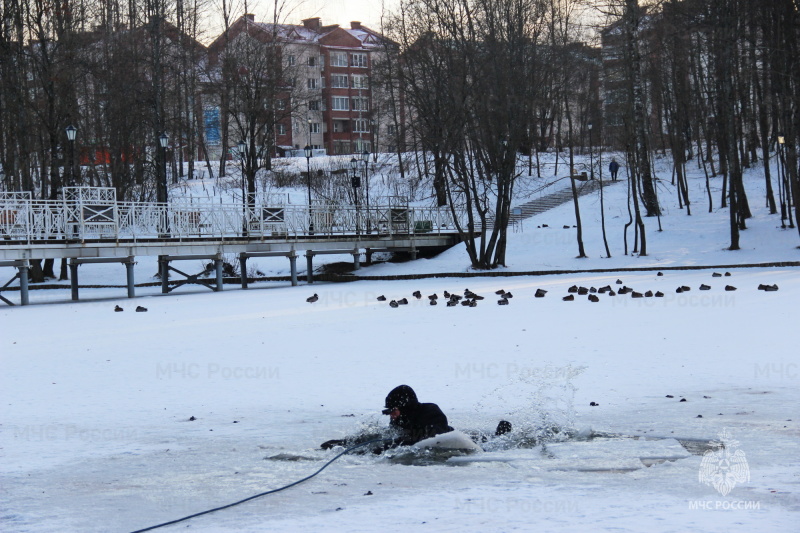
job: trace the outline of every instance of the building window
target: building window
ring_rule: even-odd
[[[296,62],[296,59],[294,55],[288,55],[287,58],[287,64],[290,66],[294,66]]]
[[[330,67],[348,67],[347,58],[347,53],[343,52],[330,52]]]
[[[344,154],[348,154],[352,153],[350,147],[351,145],[349,141],[334,141],[334,153],[339,155]]]
[[[352,78],[352,87],[355,89],[369,89],[369,84],[368,77],[364,75],[353,75]]]
[[[312,122],[309,126],[309,132],[312,133],[320,133],[320,123]]]
[[[355,144],[355,152],[360,154],[364,152],[371,152],[371,143],[362,139],[357,139],[354,144]]]
[[[310,89],[317,89],[319,85],[319,80],[316,78],[309,78],[307,81],[307,88]]]
[[[343,133],[348,131],[348,121],[342,120],[334,120],[333,123],[333,132],[336,133]]]
[[[394,125],[388,125],[387,127],[387,131],[388,135],[393,136],[396,134],[396,126]]]
[[[286,125],[281,123],[280,123],[276,125],[276,131],[277,135],[281,136],[286,135],[287,130],[286,129]]]
[[[357,133],[369,133],[370,129],[369,128],[369,120],[365,119],[355,119],[354,122],[354,127],[353,131]]]
[[[351,53],[351,67],[367,68],[367,53]]]
[[[280,110],[284,110],[286,105],[286,103],[284,99],[276,99],[275,104],[275,109]]]
[[[355,97],[351,99],[353,100],[352,109],[355,111],[369,111],[369,99],[362,97]]]
[[[307,59],[307,65],[310,67],[315,67],[317,62],[317,60],[316,56],[309,56]]]
[[[347,75],[331,74],[331,88],[348,88],[348,79]]]
[[[314,111],[319,111],[320,109],[320,101],[314,100],[310,101],[309,102],[309,110]]]
[[[346,97],[332,97],[332,110],[337,111],[349,111],[349,99]]]

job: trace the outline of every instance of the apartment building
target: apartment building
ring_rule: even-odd
[[[308,145],[317,150],[323,149],[329,154],[346,154],[395,150],[399,122],[395,104],[388,102],[374,75],[376,65],[380,60],[387,41],[382,35],[354,21],[347,29],[336,25],[323,25],[320,18],[304,19],[300,25],[259,23],[248,13],[232,24],[224,39],[220,37],[209,48],[212,58],[234,43],[247,39],[270,44],[279,50],[282,69],[281,91],[274,91],[273,98],[276,111],[270,118],[274,123],[274,156],[293,155]],[[224,136],[215,133],[214,128],[231,127],[224,115],[213,108],[207,109],[206,136],[210,143],[214,141],[224,142]],[[230,113],[238,112],[231,107]]]

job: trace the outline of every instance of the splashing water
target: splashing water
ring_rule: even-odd
[[[575,412],[574,401],[577,388],[573,382],[587,367],[569,364],[562,366],[548,364],[542,367],[527,368],[511,373],[508,381],[483,397],[477,404],[476,411],[490,411],[489,404],[504,406],[503,416],[512,423],[515,431],[504,440],[516,442],[517,447],[528,447],[540,442],[563,440],[575,434]]]

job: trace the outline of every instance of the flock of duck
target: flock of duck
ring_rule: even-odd
[[[632,298],[665,297],[663,292],[649,290],[642,292],[623,284],[622,280],[616,279],[616,285],[623,285],[615,291],[611,285],[597,288],[574,285],[568,288],[567,295],[562,298],[563,301],[574,301],[576,296],[586,296],[590,302],[600,302],[600,295],[613,296],[630,294]],[[462,295],[451,293],[445,290],[442,299],[447,307],[454,307],[459,305],[467,307],[476,307],[485,297],[475,293],[469,289],[465,289]],[[508,305],[513,296],[511,292],[500,289],[494,293],[498,298],[497,305]],[[399,299],[390,299],[388,305],[394,309],[409,304],[408,298],[404,297]],[[770,285],[760,284],[757,289],[772,293],[778,290],[778,285]],[[436,292],[427,296],[430,306],[438,306],[440,298]],[[679,294],[689,292],[692,288],[682,284],[674,291]],[[540,288],[535,291],[534,298],[544,298],[548,291]],[[412,293],[412,298],[420,301],[423,297],[421,291],[417,290]],[[711,277],[731,277],[730,272],[720,273],[714,272]],[[313,303],[319,300],[317,293],[306,299],[307,303]],[[736,291],[737,287],[726,283],[724,291]],[[711,290],[711,286],[704,283],[700,285],[699,290],[704,291]],[[388,300],[385,295],[377,296],[377,301],[384,302]],[[658,272],[656,276],[663,276],[663,272]]]

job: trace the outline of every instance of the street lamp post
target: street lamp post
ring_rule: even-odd
[[[240,157],[240,173],[241,181],[242,203],[242,224],[243,236],[247,236],[246,196],[246,188],[245,184],[246,178],[246,150],[247,146],[244,140],[241,140],[237,145],[238,152]]]
[[[161,163],[160,167],[161,173],[159,186],[161,195],[159,195],[158,201],[162,203],[168,203],[167,175],[166,172],[167,167],[166,160],[166,150],[168,143],[168,136],[163,132],[159,137],[159,142],[161,149]]]
[[[62,184],[62,194],[64,186],[70,187],[74,185],[74,178],[73,174],[74,164],[74,142],[76,138],[77,129],[74,125],[69,125],[64,129],[69,143],[69,160],[67,166],[68,170],[63,183]],[[65,268],[65,264],[62,260],[62,273],[59,279],[67,279]],[[77,237],[78,233],[78,224],[71,225],[73,236]]]
[[[782,135],[778,135],[778,194],[781,204],[781,228],[786,228],[786,216],[787,212],[786,205],[788,202],[788,196],[789,192],[786,186],[786,162],[783,158],[784,143],[786,142],[786,138]]]
[[[532,174],[532,162],[533,148],[531,139],[530,126],[526,126],[526,142],[528,146],[529,155],[528,160],[528,175],[531,176]]]
[[[788,228],[795,228],[791,210],[792,204],[791,182],[787,178],[786,172],[785,149],[785,137],[782,135],[778,135],[780,170],[780,180],[783,192],[781,202],[782,224],[782,228],[786,227],[784,220],[788,218]]]
[[[304,149],[305,156],[307,160],[307,186],[308,198],[309,220],[309,235],[314,235],[314,227],[312,215],[311,210],[311,181],[310,162],[313,152],[312,148],[308,143]]]
[[[72,125],[68,125],[65,130],[67,138],[69,142],[69,157],[68,174],[66,182],[66,186],[72,186],[74,181],[73,171],[74,167],[74,142],[76,138],[77,128]]]
[[[501,139],[502,155],[500,163],[500,167],[498,170],[498,186],[501,182],[501,180],[509,178],[511,176],[504,173],[508,170],[504,167],[506,167],[508,156],[508,138],[504,135]],[[514,160],[514,165],[516,165],[516,156]],[[512,169],[511,173],[512,175],[514,171]]]
[[[592,132],[593,124],[588,122],[589,141],[590,147],[590,179],[594,181],[593,153],[593,143]]]
[[[353,190],[355,200],[356,216],[356,235],[360,235],[359,210],[359,200],[358,189],[361,185],[360,179],[357,173],[359,161],[354,157],[351,160],[351,168],[353,172],[351,183]]]
[[[378,137],[376,134],[376,129],[375,120],[371,118],[370,123],[370,130],[372,138],[373,162],[373,163],[377,163],[377,145]]]
[[[158,196],[158,201],[164,204],[164,225],[165,233],[161,235],[164,237],[170,237],[170,225],[168,207],[168,195],[166,166],[166,150],[169,140],[166,133],[162,133],[158,138],[161,149],[161,160],[160,171],[161,175],[159,181],[158,189],[160,193]]]
[[[362,155],[362,159],[364,166],[364,180],[366,184],[366,214],[367,220],[366,229],[366,233],[370,234],[371,232],[370,211],[369,213],[370,205],[370,181],[368,173],[369,152],[365,149]]]

